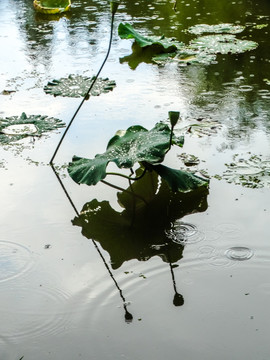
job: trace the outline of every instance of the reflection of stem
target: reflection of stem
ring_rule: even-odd
[[[112,42],[113,30],[114,17],[115,13],[113,12],[112,11],[111,24],[111,28],[109,44],[108,48],[107,53],[103,62],[88,90],[80,104],[76,110],[70,121],[63,134],[58,144],[52,157],[50,161],[51,166],[52,165],[55,157],[70,127],[78,113],[82,106],[84,102],[84,101],[89,99],[90,93],[100,73],[108,58],[110,51]]]
[[[127,311],[126,305],[126,301],[123,295],[122,291],[114,277],[109,267],[96,242],[92,239],[91,239],[105,266],[108,271],[110,276],[119,292],[121,298],[123,302],[123,306],[125,311],[125,321],[127,322],[131,322],[133,318],[132,314]],[[55,175],[71,205],[75,212],[78,217],[80,216],[80,215],[76,207],[66,189],[64,185],[54,167],[52,163],[51,162],[51,167]]]
[[[101,182],[111,187],[116,189],[127,193],[138,198],[143,201],[146,205],[148,205],[147,201],[144,198],[138,194],[132,192],[126,189],[120,187],[116,185],[110,183],[104,180],[101,180]]]
[[[173,268],[171,261],[170,253],[169,252],[169,248],[170,244],[167,244],[167,254],[169,262],[171,274],[172,278],[173,286],[175,293],[173,301],[173,304],[176,306],[182,306],[184,303],[184,299],[182,295],[177,292],[176,283]]]

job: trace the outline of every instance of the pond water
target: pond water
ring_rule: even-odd
[[[108,93],[92,97],[84,103],[54,159],[63,184],[74,206],[70,202],[49,163],[64,128],[0,144],[1,203],[0,232],[0,358],[4,360],[117,359],[142,360],[146,359],[225,360],[269,360],[270,243],[269,238],[270,188],[270,76],[269,31],[270,5],[269,0],[218,1],[214,0],[134,1],[122,0],[115,18],[111,53],[100,76],[116,81],[116,87]],[[100,238],[92,239],[76,218],[76,213],[95,198],[100,207],[106,199],[115,210],[120,211],[115,190],[103,184],[90,187],[76,184],[67,174],[66,165],[74,155],[91,158],[105,151],[107,142],[117,130],[138,124],[150,129],[159,121],[166,121],[170,110],[181,111],[181,120],[174,131],[180,134],[186,127],[184,149],[172,149],[165,162],[175,168],[181,168],[193,161],[196,169],[210,177],[209,193],[193,198],[184,198],[177,219],[166,234],[171,243],[162,243],[160,239],[132,236],[123,240],[122,230],[110,233],[106,220]],[[72,0],[72,10],[63,16],[45,17],[34,12],[32,0],[1,0],[0,5],[0,122],[9,117],[40,115],[69,123],[81,99],[46,94],[42,88],[54,79],[67,78],[70,74],[90,77],[96,74],[106,54],[109,39],[111,16],[108,1]],[[133,40],[121,40],[116,32],[120,22],[128,22],[142,35],[162,35],[187,43],[197,36],[185,30],[194,25],[230,23],[246,27],[236,38],[258,42],[256,49],[237,54],[219,54],[211,64],[182,65],[174,60],[161,67],[148,60],[140,62],[131,57]],[[158,218],[153,220],[153,228],[158,226]],[[35,133],[30,124],[26,131]],[[5,139],[12,135],[6,131]]]

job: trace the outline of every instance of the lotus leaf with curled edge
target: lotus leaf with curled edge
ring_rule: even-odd
[[[149,131],[143,127],[138,125],[131,126],[125,131],[117,132],[115,136],[108,143],[106,152],[102,154],[97,154],[94,159],[81,158],[74,155],[72,162],[69,165],[68,170],[69,174],[74,181],[80,184],[94,185],[106,177],[106,169],[109,162],[113,162],[120,168],[130,169],[137,162],[146,162],[150,164],[157,164],[163,161],[166,154],[170,148],[170,142],[172,139],[172,144],[182,147],[184,141],[183,136],[177,137],[173,135],[171,140],[171,130],[167,124],[161,122],[156,124],[154,128]]]
[[[48,83],[44,88],[45,93],[50,94],[55,96],[72,97],[78,98],[79,97],[84,97],[87,93],[91,85],[96,77],[89,77],[78,75],[70,75],[66,78],[55,79]],[[107,78],[98,78],[90,92],[90,95],[94,96],[98,96],[103,93],[107,93],[113,90],[116,85],[115,81],[111,80]]]

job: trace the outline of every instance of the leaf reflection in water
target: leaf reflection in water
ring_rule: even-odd
[[[174,242],[167,234],[177,220],[188,214],[205,211],[208,207],[207,202],[208,189],[203,187],[188,193],[173,193],[165,182],[160,183],[157,175],[153,172],[146,175],[132,185],[132,189],[128,188],[129,193],[124,191],[117,194],[119,203],[125,209],[120,213],[111,207],[108,201],[99,201],[95,199],[85,204],[82,209],[80,215],[75,217],[72,222],[74,225],[82,227],[82,234],[87,238],[99,242],[103,249],[109,253],[111,262],[112,269],[118,269],[124,262],[132,259],[136,259],[140,261],[146,261],[154,256],[158,256],[165,262],[170,264],[170,268],[175,295],[172,303],[176,306],[183,305],[184,301],[183,296],[177,292],[173,269],[178,261],[182,258],[184,246],[183,243]],[[132,197],[130,194],[131,191],[138,193],[144,198],[145,202],[139,197]]]

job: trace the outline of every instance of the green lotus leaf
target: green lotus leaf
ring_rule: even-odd
[[[245,28],[244,26],[238,25],[234,25],[229,23],[225,23],[223,24],[210,25],[206,24],[198,24],[187,29],[188,32],[192,34],[199,35],[203,34],[204,33],[215,33],[219,34],[223,33],[232,34],[236,34],[242,32]]]
[[[191,41],[189,46],[191,50],[192,49],[212,54],[221,54],[238,53],[242,53],[246,51],[255,49],[258,45],[256,42],[248,40],[240,40],[235,37],[235,35],[227,34],[222,35],[208,35],[200,37]]]
[[[94,185],[99,181],[106,177],[106,168],[109,162],[113,162],[120,168],[131,168],[137,162],[146,162],[150,164],[156,164],[162,162],[166,154],[170,148],[170,141],[171,131],[168,125],[161,122],[156,124],[154,128],[149,131],[143,127],[138,125],[132,126],[125,131],[118,132],[109,142],[105,153],[96,155],[95,159],[87,159],[74,156],[72,162],[69,164],[68,169],[69,174],[74,181],[80,184]],[[184,141],[183,137],[172,136],[172,144],[182,147]]]
[[[87,93],[88,90],[95,79],[95,76],[91,77],[92,78],[79,75],[70,75],[66,78],[55,79],[48,83],[44,88],[45,93],[50,94],[55,96],[72,97],[84,97]],[[91,91],[90,90],[90,95],[94,96],[98,96],[103,93],[107,93],[113,90],[116,85],[115,81],[111,80],[107,78],[103,79],[102,78],[98,78],[95,83]]]
[[[168,184],[170,188],[173,192],[181,192],[186,193],[197,189],[201,187],[207,187],[209,183],[209,179],[204,179],[191,173],[184,171],[170,168],[160,164],[158,165],[151,165],[152,169],[158,173]]]
[[[150,46],[155,46],[156,48],[156,53],[169,52],[174,52],[176,51],[184,45],[183,43],[171,40],[162,36],[155,36],[145,37],[139,34],[130,24],[126,23],[127,24],[120,23],[118,29],[118,33],[121,39],[135,39],[136,43],[141,47],[144,48]]]
[[[4,118],[0,118],[0,143],[6,144],[20,140],[28,136],[40,136],[44,133],[60,128],[65,126],[65,123],[58,119],[51,117],[39,115],[32,115],[28,116],[23,112],[20,117],[16,116],[8,117]]]

